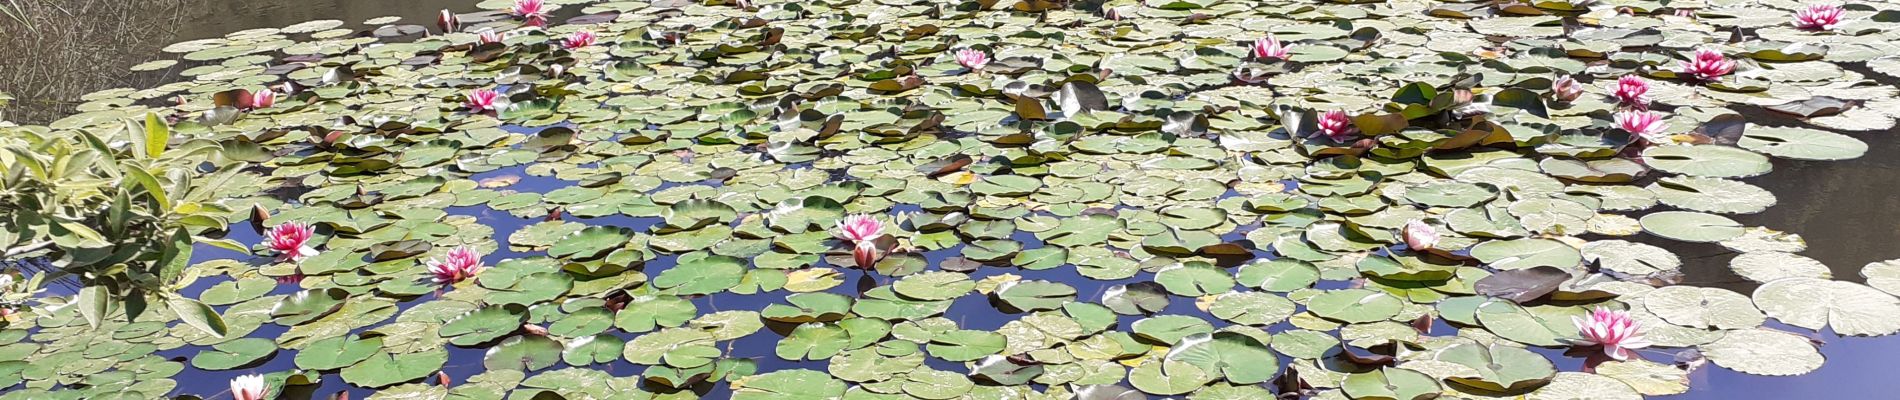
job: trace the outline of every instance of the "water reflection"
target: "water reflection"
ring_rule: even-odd
[[[1868,154],[1853,160],[1834,162],[1808,162],[1777,159],[1772,174],[1750,182],[1776,194],[1781,201],[1763,213],[1734,217],[1739,222],[1797,233],[1807,240],[1808,250],[1800,254],[1828,264],[1837,280],[1864,282],[1858,271],[1868,263],[1900,258],[1900,248],[1894,245],[1900,232],[1900,200],[1894,191],[1900,187],[1900,141],[1893,136],[1894,131],[1854,136],[1869,144]]]
[[[1890,131],[1870,134],[1849,134],[1869,144],[1865,156],[1847,161],[1821,162],[1774,159],[1774,172],[1748,181],[1777,195],[1779,202],[1760,214],[1733,216],[1737,222],[1799,234],[1806,242],[1808,250],[1798,253],[1826,264],[1837,281],[1865,282],[1859,271],[1868,263],[1900,258],[1900,247],[1892,245],[1900,234],[1900,198],[1893,195],[1900,182],[1900,141]],[[1778,398],[1895,398],[1900,391],[1900,382],[1890,378],[1891,356],[1900,355],[1900,338],[1843,338],[1827,331],[1810,335],[1819,342],[1827,363],[1814,372],[1800,377],[1772,378],[1747,375],[1712,366],[1690,375],[1694,387],[1689,394],[1672,398],[1699,399]],[[1757,285],[1731,273],[1727,263],[1736,255],[1716,245],[1677,245],[1665,246],[1683,257],[1689,282],[1710,282],[1699,286],[1722,287],[1749,295]],[[1753,124],[1794,125],[1791,120],[1769,112],[1744,113]],[[1769,321],[1769,327],[1802,334],[1808,330]]]
[[[340,20],[349,28],[362,28],[361,21],[386,16],[401,17],[405,23],[432,26],[437,11],[447,8],[470,11],[473,2],[462,0],[305,0],[295,1],[247,0],[55,0],[51,1],[0,1],[0,81],[0,89],[17,99],[0,112],[7,120],[21,124],[43,124],[74,113],[82,95],[105,89],[151,87],[177,80],[182,67],[128,74],[129,68],[148,61],[175,58],[160,51],[164,46],[183,41],[218,37],[246,29],[282,27],[313,20]]]

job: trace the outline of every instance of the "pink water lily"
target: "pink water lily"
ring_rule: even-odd
[[[250,102],[251,109],[256,109],[269,108],[273,106],[277,97],[277,93],[267,88],[262,90],[256,91],[251,93]]]
[[[1402,235],[1403,239],[1409,248],[1415,251],[1422,251],[1432,249],[1438,241],[1439,237],[1434,227],[1420,220],[1415,219],[1407,222],[1402,231]]]
[[[1631,110],[1616,113],[1613,118],[1620,128],[1651,144],[1662,144],[1671,142],[1669,136],[1663,133],[1667,126],[1662,120],[1661,116],[1646,110]]]
[[[853,259],[856,266],[862,269],[870,269],[874,268],[881,255],[874,241],[867,240],[865,241],[858,241],[853,248]]]
[[[971,70],[980,70],[990,62],[989,56],[984,51],[968,48],[957,50],[954,54],[955,61],[960,65]]]
[[[1270,34],[1265,38],[1255,40],[1250,52],[1256,60],[1264,60],[1268,59],[1281,60],[1287,59],[1289,55],[1290,45],[1284,45],[1273,36]]]
[[[1646,95],[1649,89],[1649,83],[1640,77],[1633,75],[1625,75],[1617,80],[1611,88],[1612,94],[1622,106],[1638,109],[1647,109],[1649,100]]]
[[[870,270],[881,256],[876,240],[883,236],[883,224],[869,215],[858,214],[847,217],[840,221],[836,228],[838,237],[853,243],[852,255],[856,267]]]
[[[549,11],[542,0],[515,0],[512,7],[512,14],[517,17],[525,19],[528,24],[534,26],[544,26]]]
[[[1557,79],[1552,88],[1552,95],[1554,99],[1564,102],[1571,102],[1580,97],[1584,92],[1584,87],[1573,78],[1567,75]]]
[[[500,34],[490,29],[484,29],[478,34],[477,41],[478,44],[501,43],[503,39]]]
[[[229,384],[232,394],[233,400],[264,400],[268,390],[268,386],[262,375],[250,374],[252,375],[241,375],[231,380]]]
[[[1797,28],[1807,30],[1830,30],[1840,23],[1844,10],[1840,6],[1831,4],[1813,4],[1796,13],[1793,25]]]
[[[497,111],[500,106],[499,102],[501,97],[499,93],[493,90],[487,89],[474,89],[467,93],[464,106],[473,112],[479,113],[490,111]]]
[[[1691,60],[1680,62],[1681,69],[1680,73],[1697,80],[1714,80],[1733,72],[1735,68],[1735,61],[1729,59],[1717,51],[1706,49],[1698,49]]]
[[[1642,327],[1632,319],[1626,311],[1598,307],[1592,312],[1588,319],[1573,316],[1573,321],[1583,339],[1573,342],[1581,346],[1601,346],[1604,354],[1619,361],[1626,360],[1635,353],[1632,349],[1649,347],[1651,343],[1642,338]]]
[[[1344,111],[1336,110],[1323,113],[1320,117],[1317,123],[1319,129],[1319,133],[1335,141],[1344,141],[1352,136],[1355,130],[1349,117]]]
[[[571,50],[589,46],[595,44],[597,38],[593,33],[585,31],[577,31],[562,39],[560,45],[565,49]]]
[[[870,242],[882,235],[883,224],[871,216],[859,214],[844,218],[837,226],[837,235],[844,240],[855,242]]]
[[[512,14],[518,17],[531,17],[538,16],[545,17],[548,11],[543,0],[514,0],[511,10]]]
[[[451,33],[459,30],[459,16],[448,9],[444,9],[439,12],[437,23],[439,29],[444,33]]]
[[[483,267],[480,254],[476,253],[473,249],[466,246],[458,246],[448,252],[445,258],[441,260],[431,259],[426,262],[429,271],[433,277],[433,281],[438,284],[454,284],[475,276],[480,273]]]
[[[297,262],[303,259],[317,255],[318,251],[311,247],[308,242],[314,234],[314,228],[306,224],[295,222],[285,222],[269,230],[265,235],[266,246],[276,253],[276,261],[281,262]]]

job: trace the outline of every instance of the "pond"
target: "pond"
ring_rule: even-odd
[[[1414,1],[1132,3],[861,1],[550,1],[546,28],[525,26],[504,1],[176,1],[1,4],[7,54],[44,54],[44,61],[0,60],[3,120],[36,127],[0,134],[0,147],[92,132],[122,168],[102,187],[90,211],[168,206],[167,218],[109,229],[113,218],[84,219],[113,243],[56,237],[47,250],[8,252],[7,265],[53,280],[0,331],[0,398],[234,398],[229,381],[263,373],[274,398],[532,398],[878,398],[1263,398],[1297,375],[1313,399],[1528,395],[1532,398],[1885,398],[1900,388],[1883,370],[1900,345],[1895,281],[1869,283],[1862,266],[1900,258],[1889,243],[1900,236],[1900,141],[1892,137],[1894,80],[1887,59],[1891,6],[1855,3],[1841,27],[1819,33],[1788,28],[1789,4],[1728,3],[1684,17],[1656,2],[1550,3],[1497,8]],[[1580,340],[1571,319],[1598,307],[1628,310],[1655,344],[1617,362]],[[1671,137],[1651,141],[1617,131],[1608,81],[1642,74]],[[1743,64],[1735,75],[1701,83],[1669,72],[1690,49],[1728,40],[1728,30],[1746,39],[1718,47]],[[314,224],[313,257],[282,261],[262,232],[289,221]],[[487,268],[439,286],[426,266],[466,245]],[[152,272],[55,273],[77,259],[114,259]],[[881,232],[856,244],[835,231],[846,215],[873,215]],[[1552,69],[1585,79],[1588,93],[1576,100],[1553,99]],[[1840,107],[1805,120],[1766,109],[1793,100]],[[30,226],[40,214],[9,196],[4,227]],[[1428,221],[1440,247],[1408,245],[1410,220]],[[1344,109],[1356,131],[1328,138],[1324,111]],[[1293,46],[1277,57],[1250,46],[1267,31]],[[475,87],[499,91],[496,111],[470,110]],[[434,22],[439,9],[456,10],[461,33],[442,34]],[[1819,60],[1800,59],[1802,41],[1833,44]],[[43,228],[0,237],[0,249],[19,248]],[[563,49],[576,30],[599,33],[598,41]],[[144,153],[148,132],[165,132],[163,151]],[[504,32],[501,44],[477,44],[480,29]],[[855,270],[857,250],[874,258],[874,271]],[[217,322],[191,321],[199,301]],[[1837,336],[1843,324],[1873,337]],[[273,106],[250,95],[275,89]],[[159,251],[174,240],[192,251]]]

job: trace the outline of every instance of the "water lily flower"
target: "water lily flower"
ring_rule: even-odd
[[[872,269],[881,256],[874,241],[867,240],[857,242],[853,249],[853,259],[857,267],[863,269]]]
[[[989,57],[984,51],[968,48],[958,50],[954,53],[954,57],[957,63],[962,66],[971,70],[978,70],[987,65],[990,61]]]
[[[1573,321],[1584,339],[1573,342],[1584,346],[1601,346],[1605,355],[1617,360],[1626,360],[1635,353],[1632,349],[1649,347],[1651,343],[1642,338],[1642,329],[1638,323],[1632,319],[1626,311],[1598,307],[1592,312],[1588,320],[1573,316]]]
[[[262,375],[252,374],[238,376],[230,381],[230,387],[232,394],[234,400],[264,400],[268,387]]]
[[[1402,235],[1403,239],[1409,248],[1415,251],[1420,251],[1429,250],[1433,248],[1439,239],[1438,235],[1434,227],[1420,220],[1414,219],[1407,222],[1402,231]]]
[[[1252,47],[1252,55],[1257,59],[1263,60],[1266,59],[1285,60],[1289,55],[1290,45],[1284,45],[1279,41],[1273,35],[1269,34],[1266,38],[1256,40]]]
[[[542,0],[515,0],[512,9],[512,14],[518,17],[525,19],[528,24],[534,26],[544,26],[548,15],[548,10]]]
[[[433,276],[433,281],[438,284],[453,284],[475,276],[482,270],[483,266],[480,255],[467,246],[458,246],[447,253],[445,259],[441,260],[431,259],[426,262],[429,271]]]
[[[296,272],[290,275],[280,276],[275,278],[276,282],[281,285],[299,285],[304,280],[306,276],[299,272]]]
[[[327,148],[333,146],[344,133],[343,131],[338,131],[334,130],[320,137],[313,136],[312,139],[319,146]]]
[[[449,33],[457,31],[459,27],[459,16],[448,9],[444,9],[439,12],[437,23],[438,27],[444,33]]]
[[[1647,109],[1649,101],[1646,94],[1649,89],[1649,83],[1636,75],[1625,75],[1617,80],[1610,89],[1620,105],[1638,109]]]
[[[1831,4],[1813,4],[1804,9],[1797,12],[1793,24],[1797,28],[1805,30],[1830,30],[1840,23],[1844,11],[1840,6]]]
[[[1720,53],[1710,49],[1698,49],[1691,60],[1681,62],[1681,73],[1695,79],[1702,80],[1715,80],[1734,71],[1736,62],[1728,59]]]
[[[849,241],[862,243],[872,241],[882,235],[882,223],[867,215],[860,214],[847,217],[838,224],[837,229],[839,237]]]
[[[561,40],[560,45],[565,49],[570,50],[593,45],[596,41],[596,37],[593,33],[585,31],[578,31],[573,33]]]
[[[1616,113],[1613,118],[1620,128],[1634,135],[1651,144],[1657,144],[1670,143],[1670,138],[1662,132],[1667,126],[1658,115],[1646,110],[1631,110]]]
[[[502,37],[496,32],[491,29],[483,29],[478,35],[477,42],[478,44],[499,43],[502,41]]]
[[[12,292],[12,287],[14,283],[14,277],[10,274],[4,273],[0,273],[0,295],[8,294]],[[12,305],[8,304],[0,304],[0,322],[5,322],[12,314]]]
[[[1350,119],[1344,111],[1334,110],[1322,114],[1317,123],[1320,133],[1336,141],[1343,141],[1351,137],[1355,130]]]
[[[1459,106],[1472,103],[1476,99],[1474,91],[1468,88],[1455,88],[1452,92],[1452,104],[1455,106]]]
[[[267,88],[265,89],[251,93],[251,108],[256,109],[268,108],[273,106],[277,96],[277,93]]]
[[[314,228],[306,224],[295,222],[285,222],[266,232],[265,237],[267,246],[276,253],[276,261],[281,262],[289,261],[294,262],[317,255],[318,251],[308,245],[308,241],[314,235]]]
[[[1122,19],[1120,7],[1104,7],[1104,17],[1109,20],[1114,21],[1118,21]]]
[[[1697,14],[1697,10],[1693,8],[1675,8],[1673,14],[1676,16],[1686,18],[1695,18]]]
[[[1554,84],[1552,88],[1553,98],[1563,102],[1571,102],[1580,97],[1584,92],[1583,86],[1570,76],[1562,76]]]
[[[464,105],[471,111],[477,113],[491,111],[498,111],[499,105],[500,94],[494,90],[488,89],[474,89],[467,93],[467,99]]]

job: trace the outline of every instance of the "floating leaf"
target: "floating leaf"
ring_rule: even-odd
[[[273,340],[262,338],[242,338],[217,344],[208,350],[202,351],[192,357],[192,365],[197,368],[208,370],[225,370],[238,368],[261,360],[273,354],[277,348]]]
[[[1480,295],[1506,299],[1519,303],[1527,303],[1541,298],[1555,290],[1572,276],[1561,269],[1549,266],[1539,266],[1531,268],[1501,271],[1478,280],[1473,285],[1473,289]]]
[[[1381,399],[1414,400],[1436,397],[1440,388],[1436,380],[1426,374],[1406,369],[1385,367],[1367,372],[1351,374],[1346,377],[1341,386],[1348,396],[1357,399]]]
[[[1696,145],[1694,146],[1662,146],[1650,147],[1643,152],[1643,158],[1646,164],[1660,170],[1695,176],[1725,178],[1740,178],[1756,176],[1768,173],[1773,167],[1766,157],[1739,148],[1715,145]]]
[[[1265,382],[1273,377],[1280,369],[1276,357],[1265,344],[1250,336],[1229,332],[1219,332],[1211,334],[1202,333],[1184,337],[1169,350],[1164,360],[1185,362],[1210,375],[1222,377],[1227,381],[1236,384],[1255,384]]]
[[[1756,306],[1768,316],[1787,324],[1817,330],[1827,326],[1843,336],[1879,336],[1900,332],[1900,321],[1889,317],[1900,312],[1900,299],[1866,286],[1852,283],[1812,278],[1786,278],[1767,283],[1756,289],[1752,296]]]
[[[1561,269],[1573,268],[1582,260],[1580,250],[1558,241],[1543,239],[1519,239],[1504,241],[1489,241],[1472,248],[1471,255],[1497,269],[1522,269],[1543,266],[1555,267]]]
[[[1360,323],[1384,320],[1395,316],[1403,306],[1403,301],[1386,293],[1362,289],[1347,289],[1326,292],[1315,297],[1307,302],[1308,310],[1322,317],[1348,323]]]
[[[1695,328],[1709,328],[1727,330],[1753,328],[1761,325],[1765,319],[1761,311],[1757,310],[1748,297],[1725,289],[1673,286],[1656,289],[1643,295],[1643,304],[1648,311],[1673,324]]]
[[[1446,379],[1451,383],[1493,392],[1512,393],[1525,393],[1550,383],[1556,374],[1554,366],[1542,356],[1521,348],[1498,344],[1488,346],[1472,343],[1462,343],[1440,350],[1433,356],[1434,360],[1449,362],[1470,368],[1476,375],[1468,376],[1456,376]]]
[[[359,363],[342,369],[339,374],[343,380],[356,385],[373,388],[389,386],[399,383],[420,379],[441,369],[448,359],[448,352],[443,349],[418,353],[394,354],[380,352]]]
[[[1728,218],[1704,213],[1672,211],[1647,214],[1639,220],[1645,230],[1663,237],[1678,240],[1694,242],[1713,242],[1731,239],[1742,235],[1743,229],[1741,225]]]
[[[1741,372],[1760,375],[1783,376],[1804,374],[1820,367],[1824,359],[1815,347],[1805,338],[1788,333],[1764,329],[1746,329],[1728,332],[1722,339],[1699,347],[1703,355],[1719,366]]]

